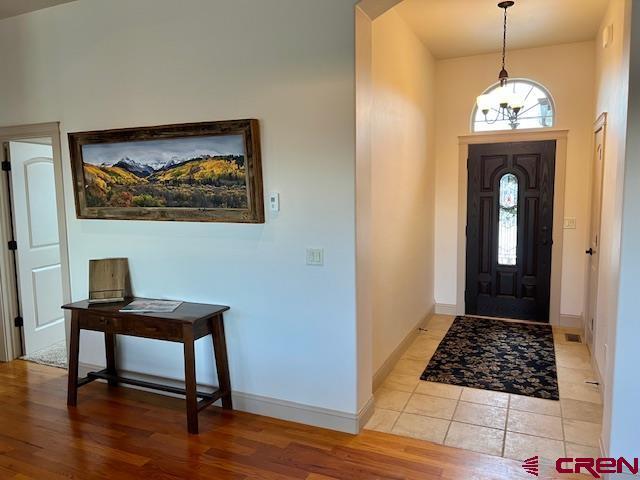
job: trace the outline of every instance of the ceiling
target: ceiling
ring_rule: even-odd
[[[405,0],[394,8],[408,23],[437,59],[441,59],[495,52],[501,49],[502,10],[496,8],[497,0]],[[508,48],[513,49],[534,47],[594,39],[609,0],[516,0],[516,5],[509,9],[509,19]],[[0,0],[0,19],[9,17],[69,2],[74,0]],[[392,1],[388,0],[362,0],[376,5],[382,13]]]
[[[395,8],[421,39],[435,57],[439,59],[475,55],[500,51],[502,47],[502,33],[503,11],[497,7],[498,0],[405,0]],[[516,0],[516,4],[508,10],[508,49],[514,49],[536,47],[595,39],[609,0]]]
[[[0,0],[0,19],[6,18],[34,11],[69,2],[74,0]]]

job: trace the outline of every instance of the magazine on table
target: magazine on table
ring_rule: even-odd
[[[179,301],[159,300],[152,300],[141,299],[133,301],[118,311],[125,313],[172,313],[183,303]]]

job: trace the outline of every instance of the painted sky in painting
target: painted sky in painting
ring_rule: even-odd
[[[215,156],[220,155],[244,155],[244,141],[242,135],[218,135],[220,136],[190,137],[174,139],[153,140],[118,143],[111,143],[84,145],[82,149],[84,162],[95,165],[112,165],[123,159],[130,159],[142,165],[149,165],[156,168],[172,161],[178,162],[205,155]]]

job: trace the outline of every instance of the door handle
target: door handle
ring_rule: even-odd
[[[595,252],[594,252],[593,248],[588,248],[590,249],[585,252],[585,253],[591,256],[593,256]]]

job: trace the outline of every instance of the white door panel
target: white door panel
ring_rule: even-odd
[[[31,248],[59,245],[59,236],[56,206],[55,188],[50,187],[55,184],[53,163],[51,158],[34,158],[24,163],[25,185],[27,189],[27,209],[29,224],[30,243]]]
[[[586,304],[586,332],[587,342],[590,347],[592,352],[595,344],[595,336],[598,329],[597,307],[599,262],[600,238],[602,198],[602,182],[604,166],[605,130],[602,126],[595,133],[593,166],[591,196],[591,221],[589,234],[588,267],[588,284]]]
[[[35,306],[35,318],[36,330],[49,326],[56,322],[60,322],[64,320],[64,315],[61,309],[59,299],[63,299],[62,286],[60,281],[61,277],[61,264],[34,269],[32,272],[33,288],[33,299]]]
[[[10,142],[9,147],[11,166],[11,180],[15,237],[18,247],[16,254],[18,271],[18,283],[22,317],[24,321],[24,339],[26,355],[65,340],[64,315],[61,306],[63,302],[62,275],[56,196],[52,146],[17,142]]]

